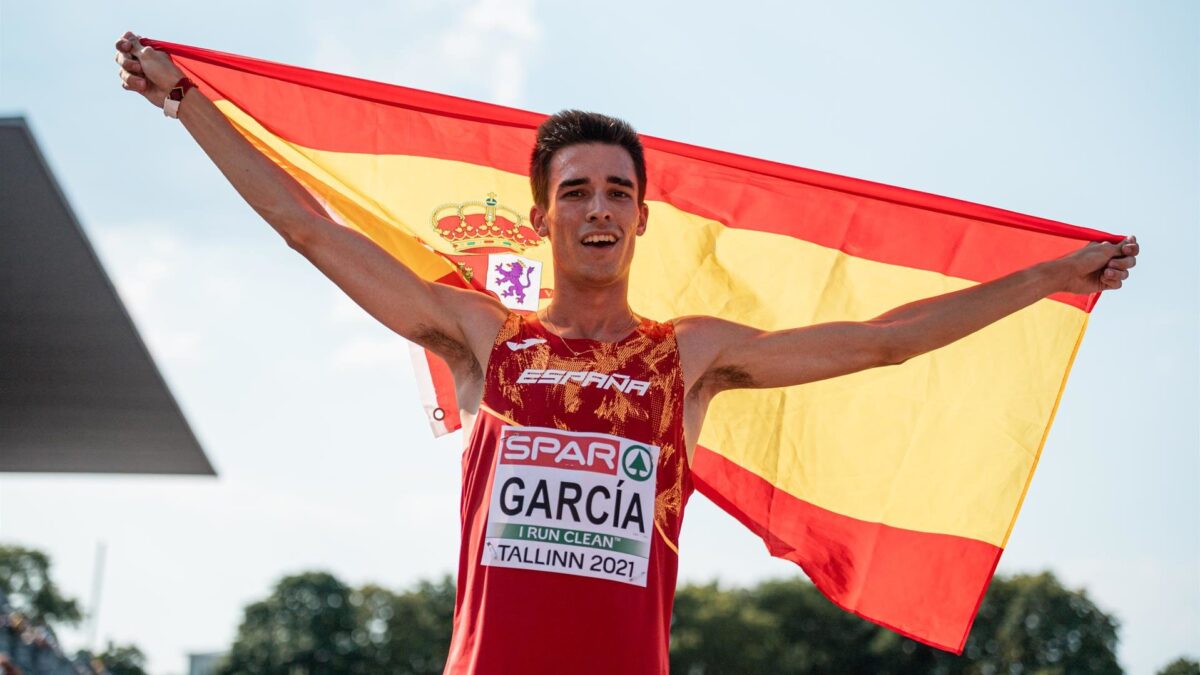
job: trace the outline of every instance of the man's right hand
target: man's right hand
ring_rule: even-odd
[[[120,74],[123,89],[138,92],[157,107],[162,107],[169,91],[183,75],[166,54],[141,44],[140,37],[127,31],[115,44],[117,51],[115,59],[120,66]]]

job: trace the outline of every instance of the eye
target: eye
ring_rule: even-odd
[[[621,190],[614,190],[610,192],[610,196],[618,198],[628,198],[631,196],[628,192]]]

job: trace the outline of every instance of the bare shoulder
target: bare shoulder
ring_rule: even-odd
[[[731,348],[757,334],[759,330],[746,325],[707,315],[690,315],[671,320],[675,330],[685,383],[685,389],[689,394],[708,389],[719,390],[740,386],[748,386],[742,381],[749,377],[746,373],[737,372],[738,368],[725,363],[725,356]]]

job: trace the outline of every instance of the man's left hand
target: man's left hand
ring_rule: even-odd
[[[1131,236],[1118,243],[1094,243],[1058,260],[1053,263],[1061,274],[1062,291],[1078,294],[1089,294],[1102,291],[1119,289],[1128,277],[1130,269],[1134,267],[1140,248],[1135,237]]]

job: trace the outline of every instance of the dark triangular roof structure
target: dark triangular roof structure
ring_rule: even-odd
[[[0,425],[0,472],[66,472],[216,475],[213,468],[174,399],[53,176],[24,118],[0,118]]]

